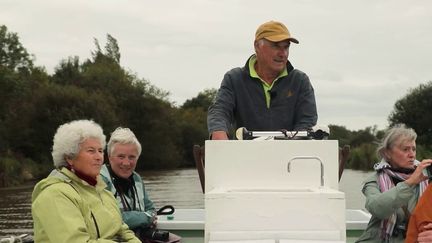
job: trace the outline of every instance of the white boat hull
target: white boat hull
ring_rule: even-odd
[[[173,216],[158,216],[158,227],[161,229],[168,230],[181,236],[183,240],[182,242],[189,243],[204,243],[205,215],[205,209],[176,209],[176,210]],[[345,212],[346,238],[346,242],[354,242],[366,228],[371,216],[369,213],[363,210],[355,209],[347,209]],[[308,243],[308,241],[299,241],[303,243]],[[297,239],[291,242],[299,242]],[[288,243],[289,241],[284,242]]]

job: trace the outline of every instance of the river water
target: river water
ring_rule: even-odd
[[[194,169],[183,169],[181,170],[149,171],[141,173],[144,179],[145,184],[150,197],[157,208],[168,204],[172,205],[176,208],[204,208],[204,197],[202,193],[197,171]],[[5,188],[0,188],[0,238],[11,235],[17,235],[25,233],[30,233],[32,228],[31,207],[31,194],[34,184],[24,185],[24,186]],[[363,172],[346,169],[343,174],[340,184],[340,190],[345,192],[346,202],[347,209],[364,209],[364,198],[360,191],[362,181],[372,172]]]

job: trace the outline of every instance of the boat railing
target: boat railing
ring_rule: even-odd
[[[321,187],[324,187],[324,165],[322,161],[319,157],[315,156],[296,156],[294,157],[288,161],[287,168],[288,173],[292,172],[291,171],[291,165],[293,161],[298,160],[315,160],[319,162],[320,164],[320,169],[321,175],[320,173],[321,179]]]
[[[15,236],[11,236],[3,238],[0,239],[0,243],[32,243],[34,242],[33,237],[29,234],[21,234],[23,235]]]

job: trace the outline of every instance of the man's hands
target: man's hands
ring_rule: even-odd
[[[214,131],[213,133],[212,131],[211,138],[213,140],[228,140],[228,136],[226,132],[224,131]]]

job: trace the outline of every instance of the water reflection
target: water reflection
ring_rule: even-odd
[[[361,192],[363,181],[368,177],[375,172],[371,171],[367,172],[359,171],[355,170],[345,169],[342,175],[342,177],[339,183],[339,190],[345,193],[346,205],[346,209],[365,209],[365,197]]]
[[[177,208],[204,208],[204,197],[201,188],[197,172],[195,169],[187,169],[183,170],[159,171],[151,171],[140,173],[143,177],[145,185],[150,197],[155,204],[157,208],[159,208],[165,205],[170,204]]]
[[[34,185],[28,185],[24,186],[11,188],[0,189],[0,236],[12,235],[16,235],[26,233],[30,233],[32,228],[31,205],[31,193]]]

